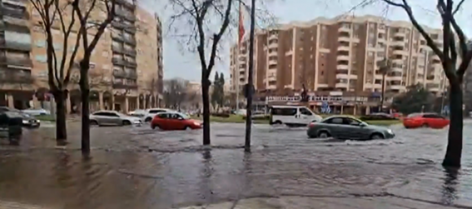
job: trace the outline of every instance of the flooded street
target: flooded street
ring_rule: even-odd
[[[79,124],[69,124],[70,144],[64,149],[55,147],[53,128],[43,128],[26,132],[20,147],[0,145],[0,201],[14,202],[53,208],[65,208],[69,209],[90,208],[105,209],[154,208],[159,209],[238,200],[247,198],[288,196],[292,197],[363,198],[395,198],[399,201],[414,201],[419,204],[446,205],[462,208],[472,207],[472,121],[466,121],[464,129],[464,141],[463,168],[458,172],[445,171],[440,165],[445,152],[447,129],[441,130],[422,129],[407,130],[400,126],[391,127],[398,137],[394,139],[363,142],[308,139],[304,128],[271,127],[267,125],[254,125],[252,154],[244,154],[242,147],[244,140],[244,124],[212,124],[212,149],[201,147],[201,130],[168,132],[156,131],[147,127],[92,127],[92,159],[83,159],[80,150],[80,135]]]

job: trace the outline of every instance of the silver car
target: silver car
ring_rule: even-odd
[[[356,118],[347,116],[332,116],[325,119],[319,122],[314,122],[310,123],[307,131],[307,135],[311,138],[325,138],[332,137],[337,139],[356,140],[384,139],[395,138],[395,135],[392,130],[386,127],[370,125]]]
[[[120,113],[116,111],[99,111],[92,113],[90,116],[90,124],[93,125],[117,125],[121,126],[126,125],[140,125],[142,122],[140,118],[130,116]]]

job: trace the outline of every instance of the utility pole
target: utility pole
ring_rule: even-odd
[[[250,13],[251,19],[250,30],[249,51],[248,82],[247,89],[246,87],[247,95],[247,103],[246,124],[245,147],[245,152],[250,152],[251,140],[252,115],[252,100],[254,87],[253,83],[254,59],[254,53],[255,19],[255,0],[251,0],[251,15]]]

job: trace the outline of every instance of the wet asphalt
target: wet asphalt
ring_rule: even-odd
[[[472,206],[472,122],[467,121],[464,129],[465,143],[462,170],[455,172],[444,170],[440,165],[446,145],[447,130],[417,129],[407,130],[400,126],[390,127],[397,135],[395,139],[360,142],[325,139],[307,139],[305,128],[271,127],[267,125],[254,125],[252,153],[244,153],[242,147],[244,143],[244,124],[212,124],[212,147],[201,147],[202,130],[168,132],[152,130],[148,126],[136,127],[92,127],[92,159],[84,159],[80,152],[80,134],[79,124],[69,123],[69,145],[65,148],[55,146],[52,127],[25,131],[21,145],[17,147],[0,142],[0,201],[9,201],[54,208],[76,209],[81,208],[113,209],[138,208],[171,208],[236,200],[245,198],[290,196],[297,197],[361,198],[386,197],[430,202],[435,204],[457,206]]]

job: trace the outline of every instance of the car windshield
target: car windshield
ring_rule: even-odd
[[[190,116],[186,114],[182,113],[177,113],[184,119],[190,119]]]
[[[422,115],[422,113],[411,113],[413,114],[409,114],[407,117],[407,118],[411,118],[416,117]]]

